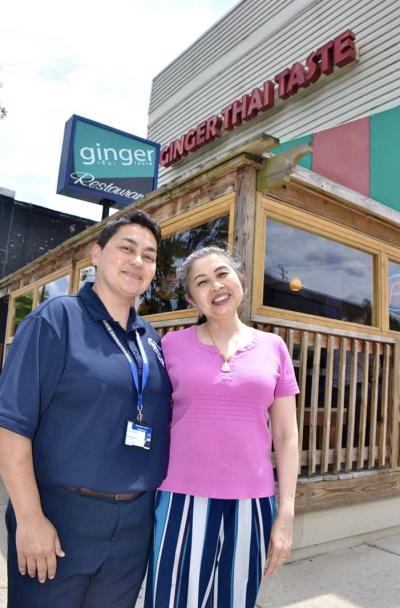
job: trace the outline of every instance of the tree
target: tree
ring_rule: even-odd
[[[0,104],[0,120],[5,118],[7,114],[7,111],[5,107]],[[2,87],[3,86],[1,82],[0,83],[0,87]]]

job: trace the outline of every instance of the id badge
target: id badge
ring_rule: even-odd
[[[125,445],[130,446],[134,446],[149,450],[151,446],[152,428],[144,423],[140,423],[131,421],[128,421],[127,424],[125,440]]]

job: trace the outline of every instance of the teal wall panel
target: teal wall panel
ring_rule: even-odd
[[[370,135],[371,139],[370,146],[370,196],[374,199],[385,204],[390,207],[400,211],[400,105],[399,107],[370,116]]]

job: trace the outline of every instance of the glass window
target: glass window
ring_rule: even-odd
[[[225,216],[213,220],[189,230],[180,232],[163,239],[158,249],[157,260],[157,269],[155,278],[150,287],[142,296],[138,310],[140,314],[152,314],[172,311],[189,308],[185,299],[183,285],[176,280],[176,270],[184,259],[192,252],[205,246],[215,245],[225,248],[228,241],[228,231],[229,217]]]
[[[266,244],[263,301],[263,305],[357,323],[370,325],[373,287],[373,256],[369,254],[320,236],[284,224],[267,218],[266,227]]]
[[[4,362],[7,355],[12,342],[9,342],[4,345],[4,355],[3,360]]]
[[[400,264],[393,262],[389,262],[388,273],[388,286],[389,292],[388,296],[389,316],[389,327],[391,330],[400,331]]]
[[[68,294],[69,288],[69,276],[64,276],[49,283],[40,287],[39,290],[39,303],[41,303],[52,298],[60,295],[64,295]]]
[[[79,290],[81,289],[83,285],[87,282],[95,282],[95,267],[93,266],[88,266],[86,267],[85,267],[80,270],[79,281]]]
[[[15,312],[13,328],[12,335],[14,335],[17,329],[22,320],[32,311],[33,301],[33,292],[30,292],[23,295],[18,296],[15,300]]]

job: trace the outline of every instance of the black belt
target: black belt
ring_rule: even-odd
[[[136,492],[116,493],[112,493],[100,492],[85,488],[70,487],[66,487],[67,490],[71,492],[86,496],[97,498],[112,499],[110,500],[120,501],[129,500],[137,498],[145,492]]]

